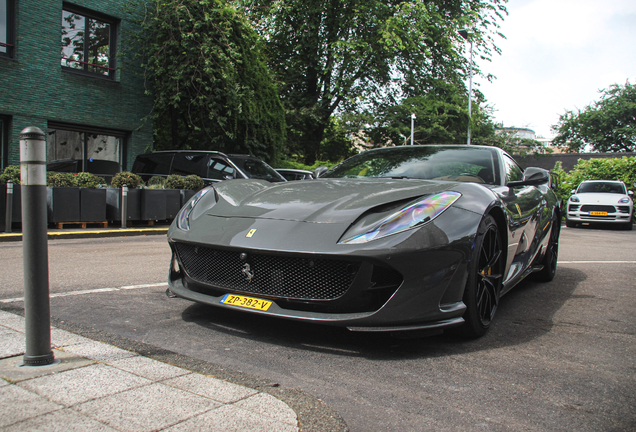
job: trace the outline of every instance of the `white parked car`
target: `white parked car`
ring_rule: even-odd
[[[577,189],[573,191],[567,203],[566,222],[567,227],[574,227],[578,224],[596,222],[618,224],[625,229],[632,230],[634,208],[633,199],[633,191],[628,191],[623,181],[595,180],[587,180],[580,183]]]

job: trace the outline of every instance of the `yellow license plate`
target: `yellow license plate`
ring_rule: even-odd
[[[590,215],[595,216],[607,216],[608,213],[604,211],[590,211]]]
[[[229,305],[247,308],[254,309],[262,311],[267,311],[273,302],[269,301],[255,298],[231,294],[227,294],[219,301],[224,304]]]

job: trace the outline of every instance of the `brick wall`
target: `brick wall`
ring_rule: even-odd
[[[63,2],[59,0],[16,0],[16,50],[14,59],[0,58],[0,115],[12,116],[9,131],[8,164],[19,164],[19,135],[21,130],[28,126],[36,126],[46,132],[49,121],[81,125],[87,127],[114,129],[127,132],[127,146],[124,167],[130,169],[135,156],[152,147],[152,131],[151,124],[142,120],[152,109],[152,99],[144,94],[144,81],[135,59],[131,56],[119,57],[126,42],[126,33],[135,29],[129,15],[122,10],[128,2],[124,0],[74,0],[71,4],[120,19],[117,41],[117,80],[111,80],[63,71],[60,63],[62,16]]]

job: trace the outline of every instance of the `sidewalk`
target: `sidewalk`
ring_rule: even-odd
[[[47,228],[48,240],[62,239],[83,238],[100,238],[130,236],[159,235],[165,235],[169,228],[170,224],[163,224],[152,226],[135,226],[123,228],[112,226],[105,228],[79,228],[75,226],[60,229],[52,228]],[[14,228],[14,232],[10,233],[0,232],[0,242],[18,241],[22,241],[22,233]]]
[[[225,431],[298,431],[298,416],[287,404],[269,394],[184,369],[52,327],[51,339],[57,364],[43,367],[20,367],[25,342],[24,317],[0,311],[0,431],[36,430],[41,431],[197,431],[202,430]]]

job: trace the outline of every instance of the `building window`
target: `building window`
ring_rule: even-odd
[[[125,132],[99,130],[49,123],[47,143],[47,163],[51,171],[88,172],[99,175],[108,176],[121,171],[125,145]]]
[[[14,0],[0,0],[0,56],[13,58],[14,54]]]
[[[115,70],[116,23],[113,19],[74,9],[65,5],[62,16],[61,57],[61,64],[64,69],[78,71],[90,74],[114,78]]]

